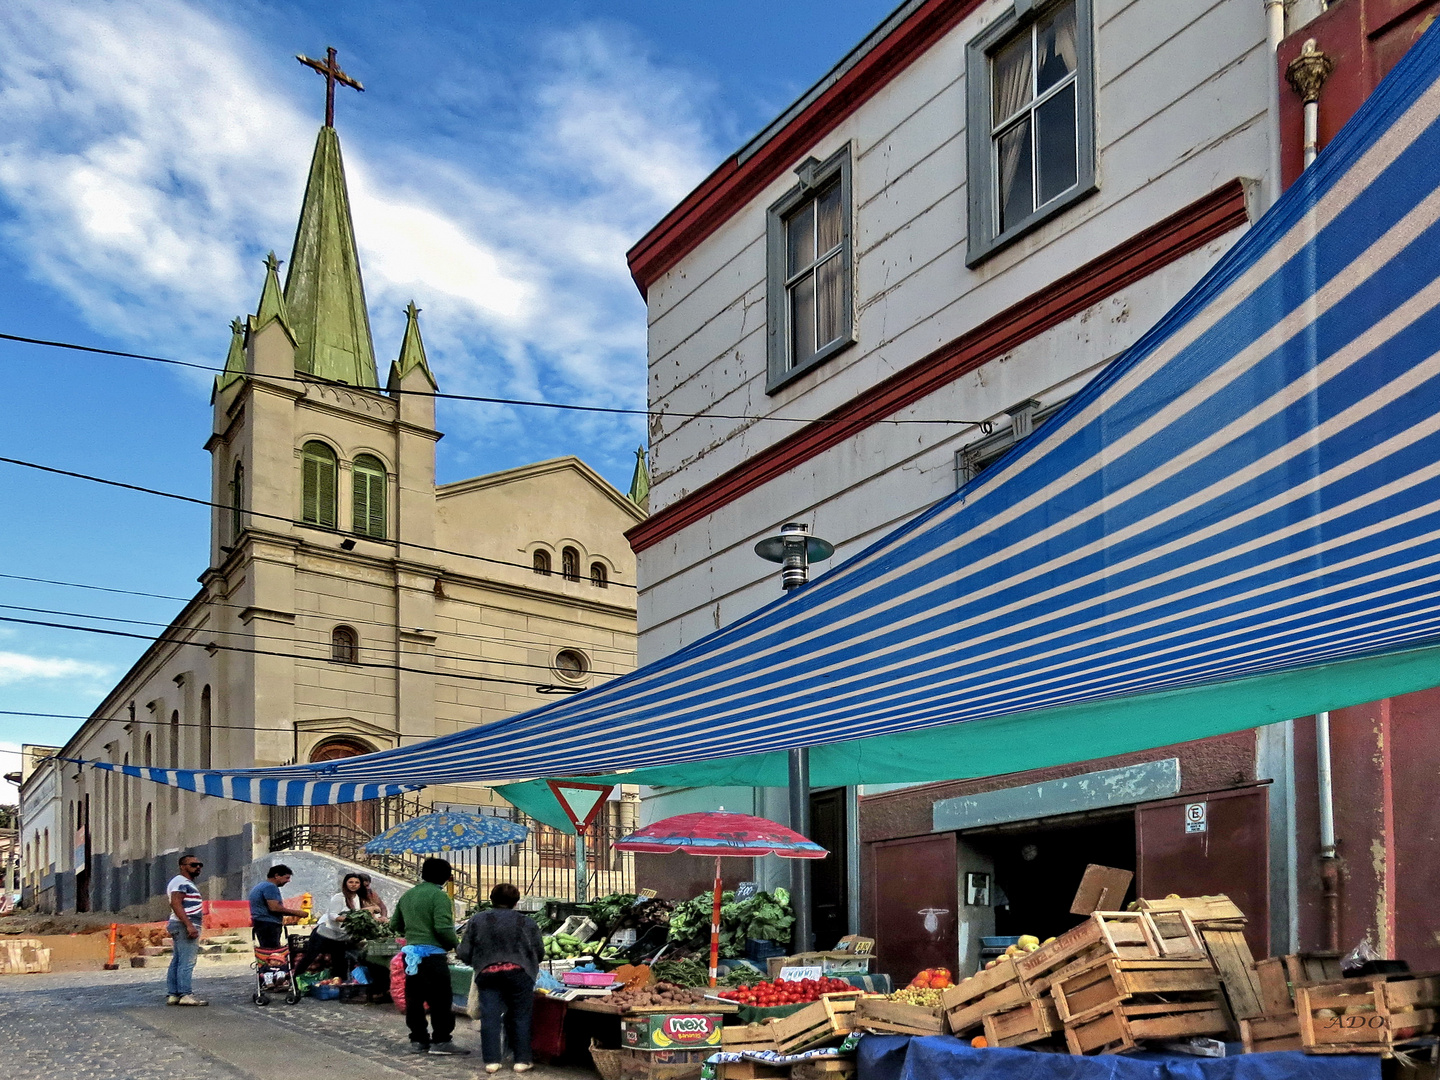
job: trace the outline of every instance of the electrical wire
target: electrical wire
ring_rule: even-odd
[[[0,622],[35,626],[142,640],[153,643],[204,648],[208,651],[213,650],[318,662],[332,662],[326,657],[251,648],[206,641],[202,642],[148,635],[125,631],[19,618],[12,616],[0,616]],[[487,682],[530,687],[542,693],[563,693],[578,692],[582,689],[545,684],[543,688],[531,682],[491,676],[468,674],[445,669],[426,670],[407,667],[397,664],[383,664],[358,661],[344,661],[346,667],[368,668],[433,676],[439,675],[469,681]]]
[[[134,625],[168,627],[174,623],[107,616],[89,613],[39,608],[9,604],[0,604],[0,609]],[[444,659],[469,663],[482,663],[535,669],[549,672],[553,670],[550,665],[438,652],[423,654],[436,659]],[[249,632],[205,628],[207,633],[260,641],[291,641],[295,639]],[[378,643],[369,643],[362,646],[365,651],[396,656],[415,655]],[[616,676],[624,672],[596,672],[592,674],[603,676]],[[325,648],[329,642],[321,640],[309,643]],[[317,656],[313,659],[330,659],[324,656]]]
[[[670,411],[584,405],[545,401],[447,393],[437,391],[405,390],[396,388],[384,392],[441,399],[580,412],[660,418],[697,419],[728,419],[809,425],[850,422],[843,417],[804,418],[718,413],[683,413]],[[133,359],[205,371],[220,374],[225,368],[171,358],[0,332],[0,340],[106,356]],[[988,426],[990,422],[958,419],[881,419],[873,423],[900,425],[943,425]],[[311,378],[265,374],[264,379],[312,384],[324,381]],[[348,387],[363,390],[370,388]]]
[[[190,603],[195,598],[133,590],[120,589],[89,584],[15,574],[0,573],[0,579],[14,580],[153,599]],[[517,637],[506,638],[444,630],[444,636],[467,640],[474,640],[510,646],[519,645],[549,647],[557,643],[550,639]],[[634,651],[585,642],[574,646],[590,654],[613,653],[634,660]],[[346,624],[377,626],[390,630],[396,629],[396,623],[348,617]],[[210,606],[244,611],[245,606],[211,598],[205,602]],[[447,595],[446,602],[483,606],[479,602]],[[297,613],[300,618],[327,618],[318,613]],[[512,635],[524,632],[512,630]]]
[[[216,509],[235,511],[234,505],[220,504],[195,497],[122,482],[9,457],[0,457],[0,463],[4,463],[123,489]],[[535,574],[534,566],[453,550],[417,544],[398,539],[392,540],[376,540],[371,542],[397,545],[494,564],[519,568]],[[347,534],[290,518],[244,508],[240,512],[243,517],[256,517],[286,522],[291,525],[316,529],[342,536]],[[609,584],[620,588],[635,589],[634,585],[609,579]],[[579,577],[565,580],[579,581]]]
[[[290,729],[265,728],[252,725],[234,725],[212,722],[208,725],[195,721],[168,721],[161,719],[150,720],[138,718],[110,717],[76,714],[66,714],[12,710],[0,710],[0,716],[66,719],[166,728],[175,727],[220,730],[255,731],[286,731]],[[435,737],[433,733],[414,733],[394,732],[395,737],[427,739]],[[436,722],[461,723],[457,721],[441,721]]]

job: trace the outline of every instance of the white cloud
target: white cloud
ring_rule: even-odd
[[[253,308],[260,280],[259,256],[290,239],[314,135],[313,102],[289,101],[274,74],[288,57],[209,7],[172,0],[88,0],[60,5],[36,0],[13,0],[0,7],[0,197],[10,208],[6,237],[40,278],[65,293],[90,323],[140,343],[196,351],[208,362],[232,315]],[[586,26],[549,40],[544,62],[526,66],[515,132],[489,147],[483,133],[453,161],[422,153],[398,131],[392,142],[346,138],[346,162],[382,374],[399,343],[399,309],[412,297],[426,310],[425,329],[444,389],[512,396],[582,397],[590,404],[640,405],[644,400],[644,314],[624,263],[624,250],[702,176],[714,155],[693,107],[706,92],[681,74],[658,67],[618,31]],[[494,422],[496,410],[474,410]]]
[[[107,666],[65,658],[43,657],[5,651],[0,651],[0,686],[27,680],[91,679],[104,679],[112,670]]]

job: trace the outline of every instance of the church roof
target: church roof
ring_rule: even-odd
[[[390,376],[391,385],[395,386],[412,371],[418,368],[423,372],[433,389],[438,389],[438,385],[429,367],[419,326],[418,318],[419,310],[412,300],[405,309],[407,324],[398,359],[392,365]]]
[[[286,321],[298,341],[295,357],[295,369],[328,380],[369,388],[378,388],[378,378],[338,134],[332,126],[322,126],[317,139],[284,290]]]

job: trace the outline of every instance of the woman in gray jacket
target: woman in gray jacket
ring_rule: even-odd
[[[517,886],[501,882],[490,891],[492,909],[479,912],[467,921],[456,956],[473,969],[480,1003],[482,1056],[487,1074],[499,1071],[503,1056],[501,1040],[502,1026],[514,1057],[514,1072],[521,1073],[532,1069],[531,1030],[534,985],[543,953],[543,942],[537,924],[526,915],[514,910],[520,896]]]

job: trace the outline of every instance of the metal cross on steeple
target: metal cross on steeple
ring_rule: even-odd
[[[326,61],[320,61],[297,53],[297,60],[321,74],[325,77],[327,86],[325,126],[334,127],[334,106],[335,86],[338,82],[363,92],[364,88],[360,82],[347,75],[336,63],[336,48],[328,47]]]

